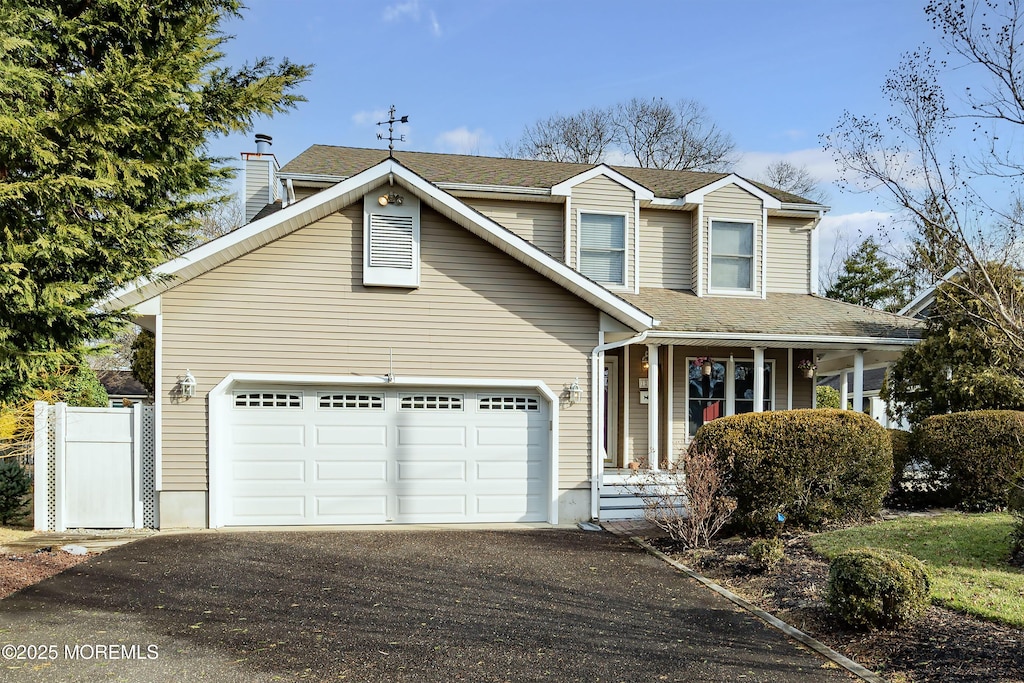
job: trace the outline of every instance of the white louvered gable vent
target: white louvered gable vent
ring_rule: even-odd
[[[363,284],[372,286],[418,287],[420,268],[420,201],[403,187],[386,185],[364,196],[364,273]],[[378,199],[389,195],[402,197],[402,203],[391,202],[381,205]]]
[[[370,251],[370,266],[374,268],[393,268],[412,269],[414,265],[414,252],[413,221],[411,216],[392,216],[371,214],[369,231]]]

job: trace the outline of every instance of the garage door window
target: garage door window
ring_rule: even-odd
[[[499,411],[523,411],[534,412],[539,410],[539,404],[538,399],[534,398],[517,396],[497,396],[490,395],[479,397],[478,404],[480,410]]]
[[[454,395],[428,394],[408,394],[400,396],[400,409],[405,410],[450,410],[459,411],[463,410],[463,396],[458,394]]]
[[[302,408],[302,395],[291,393],[247,392],[235,392],[234,397],[234,406],[241,408]]]
[[[384,394],[358,393],[346,393],[342,394],[322,393],[318,395],[318,406],[322,409],[353,409],[384,410]]]

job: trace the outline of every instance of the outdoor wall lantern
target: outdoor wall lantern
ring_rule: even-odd
[[[582,390],[577,377],[568,387],[568,394],[567,401],[570,406],[582,400]]]
[[[180,394],[184,398],[191,398],[195,396],[197,381],[193,374],[187,369],[185,375],[177,377],[177,384]]]

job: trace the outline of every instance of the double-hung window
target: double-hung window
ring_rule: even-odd
[[[726,290],[753,291],[754,257],[754,224],[750,222],[726,221],[712,220],[711,228],[710,289],[715,290]]]
[[[626,217],[622,215],[586,213],[579,213],[580,272],[595,281],[604,284],[625,285],[626,254]]]

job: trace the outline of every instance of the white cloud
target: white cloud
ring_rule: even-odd
[[[408,0],[406,1],[386,6],[383,12],[382,17],[385,22],[396,22],[406,20],[416,23],[420,23],[424,13],[419,0]],[[426,11],[428,25],[431,32],[435,37],[440,37],[442,33],[441,25],[434,10],[430,9]]]
[[[891,255],[900,252],[907,242],[905,227],[894,213],[880,211],[864,211],[845,214],[833,215],[825,214],[817,229],[818,235],[819,275],[825,276],[838,270],[844,258],[866,238],[873,237],[880,246],[883,253]]]
[[[418,21],[420,17],[420,9],[418,0],[408,0],[407,2],[399,3],[385,7],[383,14],[384,21],[395,21],[405,18],[409,18],[414,21]]]
[[[470,131],[467,127],[463,126],[443,133],[435,137],[435,145],[440,151],[458,154],[479,154],[482,147],[491,144],[491,138],[480,128]]]
[[[385,121],[389,118],[387,110],[381,109],[371,111],[365,110],[354,113],[351,118],[353,123],[360,126],[369,125],[374,125],[379,121]]]

